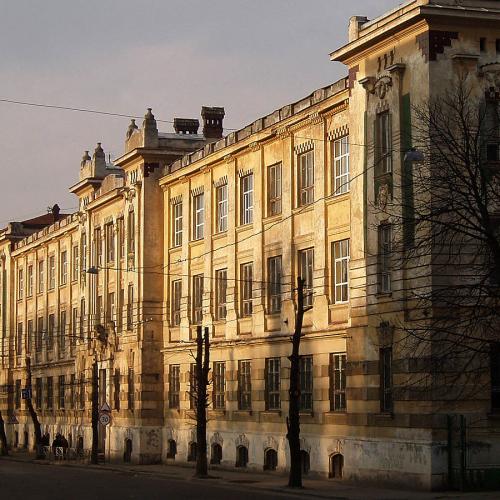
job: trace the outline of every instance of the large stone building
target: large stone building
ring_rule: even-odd
[[[468,467],[482,478],[499,467],[500,453],[495,407],[489,396],[498,380],[489,381],[476,398],[446,406],[430,397],[398,391],[412,372],[409,354],[399,351],[394,325],[412,321],[411,287],[432,285],[432,277],[390,265],[391,220],[380,207],[401,198],[403,179],[413,167],[404,154],[412,147],[413,108],[444,91],[465,68],[478,95],[487,92],[497,104],[500,93],[500,10],[496,1],[413,0],[374,20],[354,16],[349,23],[349,42],[330,56],[348,66],[348,76],[223,137],[223,108],[203,108],[204,135],[198,135],[196,120],[175,120],[176,134],[159,134],[150,109],[140,130],[132,123],[127,132],[125,154],[107,166],[101,146],[82,159],[79,182],[70,189],[80,200],[79,212],[64,217],[57,213],[25,223],[13,223],[0,234],[2,357],[0,382],[7,389],[0,404],[10,420],[7,429],[11,443],[32,445],[32,427],[20,395],[26,379],[25,356],[31,356],[34,398],[44,430],[71,435],[72,446],[90,447],[89,371],[95,359],[99,365],[99,394],[112,408],[112,425],[100,429],[100,448],[111,458],[148,462],[191,461],[197,452],[191,393],[194,335],[198,324],[209,328],[211,336],[211,403],[208,428],[209,455],[213,464],[283,470],[289,467],[285,420],[288,410],[290,335],[294,330],[297,275],[305,279],[307,305],[301,348],[301,425],[303,470],[349,479],[436,488],[446,485],[457,467],[446,414],[465,414],[482,423],[469,428]]]

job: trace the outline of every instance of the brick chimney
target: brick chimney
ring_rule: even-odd
[[[206,139],[213,140],[217,140],[223,137],[223,120],[225,112],[223,107],[210,107],[202,106],[201,114],[203,122],[203,134]]]
[[[197,134],[199,126],[200,125],[199,120],[195,119],[179,118],[174,118],[174,129],[177,134]]]

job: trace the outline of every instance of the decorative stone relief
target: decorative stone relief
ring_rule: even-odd
[[[387,183],[380,185],[379,188],[377,195],[377,205],[379,209],[384,210],[386,208],[389,196],[389,187]]]
[[[311,446],[309,442],[304,438],[300,438],[300,448],[308,453],[312,452],[311,451]]]
[[[272,436],[269,436],[264,440],[263,445],[263,450],[272,449],[278,451],[279,447],[277,440]]]
[[[221,447],[223,444],[223,439],[219,432],[215,432],[212,436],[210,440],[210,442],[213,446],[213,444],[219,444]]]
[[[249,441],[245,434],[241,434],[235,439],[235,443],[236,447],[241,446],[249,447]]]

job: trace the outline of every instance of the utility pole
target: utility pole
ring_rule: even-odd
[[[36,458],[44,458],[44,455],[41,450],[42,441],[41,426],[32,402],[32,380],[31,363],[31,359],[28,355],[25,360],[26,368],[26,387],[28,390],[28,399],[26,399],[26,404],[32,420],[34,428],[35,438]]]
[[[208,404],[208,398],[207,394],[209,367],[209,328],[205,326],[204,333],[202,337],[202,328],[200,324],[197,329],[196,381],[196,396],[195,400],[196,406],[197,438],[196,477],[207,477],[208,473],[207,446],[206,434],[207,416],[206,412]]]
[[[302,472],[300,446],[300,350],[300,345],[302,330],[303,317],[305,312],[311,309],[311,307],[304,307],[304,286],[305,280],[298,276],[297,281],[297,303],[294,333],[292,339],[292,353],[289,359],[291,363],[290,374],[289,403],[289,414],[287,418],[287,438],[289,443],[290,457],[289,487],[298,488],[302,488]]]
[[[98,368],[97,355],[95,353],[92,368],[92,389],[91,412],[92,437],[91,460],[91,464],[98,464],[98,422],[99,418],[98,395],[99,386],[98,375]]]

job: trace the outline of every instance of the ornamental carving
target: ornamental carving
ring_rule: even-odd
[[[215,432],[211,438],[210,441],[211,444],[219,444],[221,447],[223,444],[223,439],[219,432]]]
[[[378,187],[380,188],[379,189],[377,195],[377,205],[379,209],[384,210],[386,208],[389,196],[389,188],[388,184],[383,184]]]
[[[263,443],[263,450],[272,449],[276,451],[278,451],[279,446],[277,440],[272,436],[268,436],[264,442]]]

